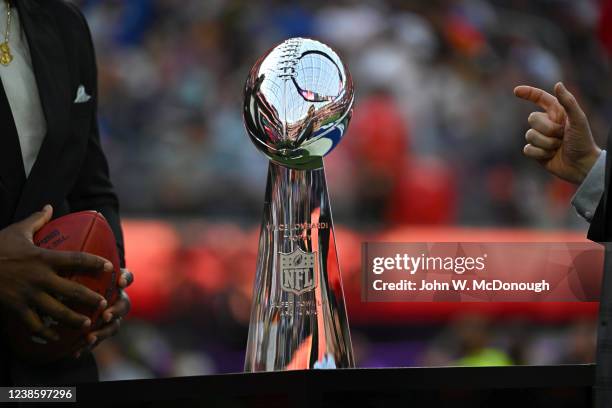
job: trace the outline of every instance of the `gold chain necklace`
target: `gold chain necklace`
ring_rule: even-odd
[[[9,43],[10,34],[11,14],[12,16],[11,8],[11,4],[9,0],[5,0],[7,10],[6,29],[4,38],[4,42],[0,43],[0,64],[7,66],[10,64],[13,59],[10,48]]]

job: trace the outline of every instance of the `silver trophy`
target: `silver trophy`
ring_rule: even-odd
[[[245,126],[253,144],[270,158],[251,315],[244,371],[262,371],[325,368],[346,368],[354,366],[354,362],[339,266],[337,257],[332,218],[322,158],[336,147],[346,130],[351,116],[354,97],[353,83],[349,72],[339,57],[330,47],[312,39],[292,38],[271,49],[257,61],[250,72],[245,86],[244,115]]]

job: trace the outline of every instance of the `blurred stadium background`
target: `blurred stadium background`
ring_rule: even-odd
[[[530,0],[342,1],[134,0],[78,0],[90,24],[98,54],[101,133],[121,202],[127,246],[127,260],[137,279],[131,290],[134,311],[117,337],[102,344],[96,353],[104,380],[242,371],[267,163],[244,134],[241,115],[242,86],[248,70],[261,53],[288,36],[315,37],[336,47],[352,71],[357,90],[356,112],[345,141],[327,159],[326,164],[357,363],[364,367],[470,364],[552,364],[594,361],[596,304],[361,304],[359,297],[360,242],[367,240],[425,241],[581,241],[588,226],[568,206],[575,188],[550,177],[521,155],[527,116],[534,108],[513,98],[512,87],[523,82],[549,89],[561,79],[576,95],[590,118],[594,136],[603,144],[611,119],[609,54],[612,50],[612,6],[609,1]]]

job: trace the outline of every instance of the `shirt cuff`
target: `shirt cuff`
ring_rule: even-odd
[[[591,169],[579,187],[572,199],[572,204],[579,215],[589,222],[591,221],[598,204],[602,196],[605,186],[605,173],[606,151],[603,149],[600,155]]]

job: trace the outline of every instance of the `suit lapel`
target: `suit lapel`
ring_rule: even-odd
[[[47,125],[47,132],[36,161],[24,186],[14,218],[20,219],[39,209],[45,203],[53,201],[55,192],[49,184],[53,177],[54,163],[58,160],[64,144],[69,133],[71,100],[70,95],[70,78],[64,45],[54,16],[43,7],[39,0],[17,0],[17,4],[20,20],[28,41],[32,63],[43,110]]]
[[[0,140],[0,228],[6,226],[12,219],[26,179],[18,135],[11,109],[2,81],[0,81],[0,126],[1,124]]]

